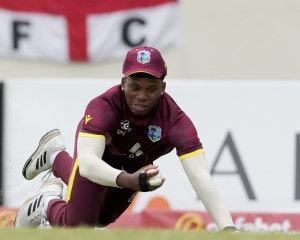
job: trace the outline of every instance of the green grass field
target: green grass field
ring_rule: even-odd
[[[239,233],[221,232],[193,231],[156,230],[136,230],[112,229],[98,230],[82,228],[70,229],[23,229],[5,228],[0,228],[0,239],[7,240],[17,239],[26,240],[87,240],[91,239],[108,240],[118,240],[122,239],[129,240],[254,240],[265,240],[300,239],[300,235],[296,234],[276,233],[257,233],[243,232]]]

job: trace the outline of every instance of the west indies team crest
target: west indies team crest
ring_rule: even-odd
[[[159,141],[161,138],[161,133],[162,129],[160,127],[153,125],[155,126],[151,125],[147,128],[149,129],[148,134],[149,139],[154,142]]]
[[[150,62],[150,55],[151,53],[149,51],[143,50],[138,52],[137,61],[144,64]]]

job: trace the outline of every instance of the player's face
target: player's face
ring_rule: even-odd
[[[128,106],[133,114],[140,117],[145,116],[153,112],[153,111],[157,105],[160,98],[165,90],[165,83],[160,79],[153,78],[131,77],[127,77],[122,79],[121,85],[124,90],[125,96]]]

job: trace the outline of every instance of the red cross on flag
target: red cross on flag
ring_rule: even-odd
[[[98,61],[108,59],[124,58],[128,50],[136,46],[149,45],[161,50],[167,46],[179,44],[179,5],[178,0],[28,0],[24,1],[16,0],[0,0],[0,55],[4,56],[51,60],[64,62],[71,61]]]

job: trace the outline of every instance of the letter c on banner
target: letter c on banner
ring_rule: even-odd
[[[203,229],[203,221],[202,217],[198,214],[194,213],[186,213],[181,216],[180,216],[175,225],[175,229],[178,230],[198,230]]]
[[[12,226],[15,219],[17,213],[15,212],[17,211],[7,210],[3,210],[5,211],[0,211],[0,227]]]
[[[145,21],[139,18],[132,18],[125,21],[125,22],[122,29],[122,36],[124,41],[128,46],[133,47],[139,46],[143,44],[145,42],[145,38],[144,37],[139,40],[141,41],[133,42],[130,38],[129,33],[129,29],[132,23],[137,23],[141,25],[145,25],[146,23]]]

